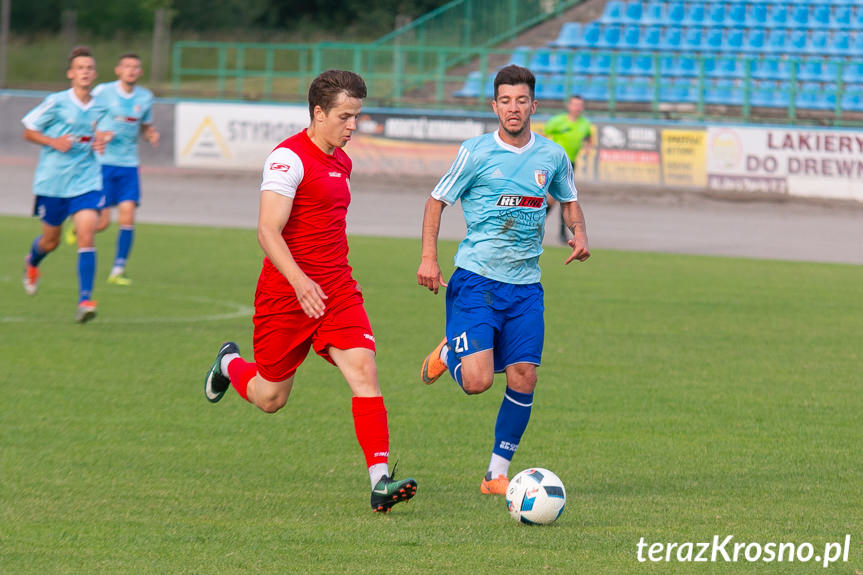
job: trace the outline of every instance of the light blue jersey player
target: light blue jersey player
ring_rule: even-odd
[[[107,283],[125,286],[132,283],[124,273],[134,239],[135,223],[135,210],[140,204],[139,162],[138,141],[142,134],[155,148],[159,141],[159,134],[152,123],[153,94],[148,90],[136,84],[143,72],[140,59],[137,55],[129,53],[120,56],[115,70],[118,80],[97,86],[94,90],[94,96],[108,107],[109,112],[100,124],[100,128],[114,134],[101,158],[103,183],[107,209],[102,211],[96,231],[101,232],[109,226],[111,218],[110,208],[117,207],[119,229],[116,246],[116,254]]]
[[[509,65],[499,71],[494,81],[495,97],[491,105],[499,120],[498,131],[464,141],[451,168],[436,186],[426,204],[422,232],[422,260],[417,273],[417,282],[437,294],[440,285],[446,287],[446,337],[425,359],[420,373],[424,383],[431,384],[447,371],[468,395],[484,392],[491,387],[495,372],[505,372],[507,385],[495,425],[492,454],[479,490],[488,494],[504,494],[508,486],[508,468],[529,420],[544,341],[544,305],[538,260],[542,252],[546,210],[546,193],[561,202],[567,227],[573,232],[572,251],[564,263],[586,260],[590,256],[583,214],[579,205],[570,162],[561,146],[531,132],[530,119],[538,104],[534,98],[535,77],[528,69]],[[444,282],[437,259],[437,240],[443,208],[460,199],[468,231],[455,256],[456,268],[448,284]]]
[[[34,212],[42,220],[42,233],[33,242],[26,258],[23,282],[26,294],[36,295],[40,276],[39,264],[59,244],[63,220],[71,216],[77,228],[79,299],[75,319],[82,324],[96,316],[96,304],[91,297],[96,265],[96,251],[93,238],[99,213],[104,204],[101,173],[96,154],[104,151],[106,141],[110,135],[97,130],[99,122],[108,110],[90,94],[96,78],[95,61],[88,48],[78,47],[73,50],[68,61],[67,77],[72,85],[69,90],[49,95],[45,100],[22,119],[25,139],[42,146],[32,188],[36,197]]]

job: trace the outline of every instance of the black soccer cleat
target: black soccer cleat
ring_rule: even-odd
[[[204,389],[207,400],[213,403],[219,402],[230,386],[230,381],[228,377],[221,372],[221,361],[224,356],[228,354],[235,353],[239,355],[240,351],[236,343],[232,342],[226,342],[221,347],[214,362],[208,371],[204,383]]]
[[[385,474],[376,484],[371,493],[371,507],[374,513],[386,513],[397,503],[411,499],[416,494],[417,486],[417,482],[412,478],[396,481]]]

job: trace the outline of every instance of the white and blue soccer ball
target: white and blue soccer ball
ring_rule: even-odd
[[[555,521],[563,512],[566,500],[565,488],[559,477],[549,470],[542,468],[530,468],[520,472],[511,479],[506,494],[506,502],[509,513],[516,520],[526,524],[549,524]]]

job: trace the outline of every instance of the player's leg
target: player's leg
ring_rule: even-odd
[[[267,413],[275,413],[285,405],[290,395],[294,378],[293,374],[279,381],[269,381],[258,373],[258,365],[253,362],[248,362],[241,357],[239,348],[235,342],[226,342],[220,347],[215,360],[208,371],[204,381],[205,396],[213,403],[220,401],[229,387],[233,387],[242,398]]]
[[[398,480],[394,478],[388,467],[389,446],[389,433],[387,413],[379,384],[375,355],[375,344],[369,321],[362,303],[362,296],[352,287],[346,290],[345,301],[335,301],[339,294],[331,294],[330,308],[315,335],[313,345],[317,353],[337,366],[352,392],[352,413],[356,436],[366,461],[371,487],[370,505],[373,511],[386,513],[394,504],[411,499],[416,494],[417,484],[413,478]]]
[[[39,196],[35,200],[34,215],[41,216],[41,234],[32,241],[30,249],[25,258],[24,272],[22,280],[25,291],[29,296],[37,294],[40,275],[38,267],[44,258],[59,246],[62,228],[62,223],[66,216],[65,200],[58,198],[48,198]]]
[[[135,227],[135,222],[134,218],[136,206],[135,201],[129,200],[124,200],[118,204],[117,209],[118,236],[117,237],[116,254],[108,280],[109,283],[113,283],[119,285],[130,285],[132,281],[125,276],[125,270],[134,239]]]
[[[78,306],[75,318],[80,323],[84,323],[96,317],[96,303],[92,298],[92,293],[97,261],[94,237],[99,216],[97,209],[85,208],[74,212],[72,216],[76,231],[76,236],[78,248],[78,262],[77,269],[79,288],[79,295]]]
[[[486,476],[481,485],[482,493],[505,493],[508,483],[508,472],[510,464],[529,422],[537,379],[537,366],[540,362],[544,340],[544,328],[542,290],[539,284],[529,286],[511,286],[511,294],[502,294],[514,303],[506,310],[506,318],[496,342],[495,355],[495,370],[505,369],[507,385],[499,410],[494,429],[494,443]]]

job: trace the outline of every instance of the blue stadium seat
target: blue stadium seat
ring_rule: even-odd
[[[682,41],[683,39],[682,28],[678,27],[668,27],[666,30],[658,47],[660,50],[673,51],[678,51],[682,49]]]
[[[729,3],[729,8],[726,14],[725,21],[725,25],[730,26],[745,26],[747,21],[747,4],[742,2],[736,3]]]
[[[851,7],[844,4],[833,6],[833,12],[829,21],[829,27],[836,29],[851,29],[852,18]]]
[[[704,101],[708,104],[734,106],[742,105],[743,101],[743,97],[742,88],[733,80],[720,79],[706,83],[704,91]]]
[[[533,70],[537,65],[537,61],[542,61],[540,54],[544,53],[546,62],[548,59],[548,50],[539,49],[531,60],[530,55],[533,50],[530,46],[517,46],[510,57],[508,64],[525,67],[529,67]]]
[[[675,72],[674,75],[681,77],[695,77],[699,76],[701,63],[694,55],[688,54],[681,54],[675,58],[674,68]]]
[[[752,83],[749,102],[751,106],[774,108],[787,108],[789,104],[789,95],[787,90],[783,90],[781,83],[774,81],[757,81]]]
[[[852,55],[852,41],[849,32],[842,30],[837,30],[832,33],[832,39],[828,43],[828,48],[827,53],[837,56],[848,56]]]
[[[643,15],[643,8],[641,2],[637,1],[630,1],[627,5],[623,17],[623,21],[627,23],[640,23]]]
[[[622,48],[627,49],[634,49],[638,48],[640,44],[641,28],[635,25],[629,25],[624,31],[622,41]]]
[[[681,47],[686,50],[690,50],[699,52],[703,49],[704,43],[704,39],[700,28],[688,28],[685,33]]]
[[[608,87],[608,76],[597,76],[578,84],[574,85],[574,93],[580,94],[585,100],[604,101],[608,99],[609,90]]]
[[[762,52],[766,49],[767,38],[766,31],[761,28],[751,28],[746,31],[743,43],[743,51],[760,54]]]
[[[606,5],[602,15],[599,20],[604,23],[619,23],[624,21],[624,10],[625,6],[623,2],[619,0],[611,0]]]
[[[800,28],[809,28],[809,4],[797,4],[792,8],[791,17],[788,24]]]
[[[778,80],[790,78],[791,69],[788,61],[783,59],[775,58],[753,58],[751,61],[751,77],[758,80]]]
[[[659,56],[659,65],[661,78],[673,78],[679,75],[677,71],[677,57],[666,53]]]
[[[817,83],[806,83],[801,85],[797,93],[796,102],[796,107],[805,109],[822,110],[831,109],[835,108],[836,100],[836,94],[835,90],[824,87]]]
[[[682,1],[677,1],[669,4],[665,23],[669,25],[682,25],[686,17],[686,8]]]
[[[481,79],[479,71],[471,71],[466,78],[462,88],[452,93],[453,97],[460,98],[475,98],[479,96]]]
[[[860,5],[858,5],[855,12],[852,14],[851,21],[851,28],[857,30],[863,30],[863,10]]]
[[[773,4],[768,13],[768,25],[772,28],[780,28],[785,27],[789,24],[788,6],[781,4]]]
[[[855,58],[859,57],[863,57],[863,30],[858,30],[854,38],[851,50],[850,57]],[[863,7],[859,10],[863,13]]]
[[[607,75],[610,73],[612,64],[612,53],[608,52],[599,52],[595,53],[591,63],[591,68],[590,73],[594,75]]]
[[[700,2],[689,5],[688,9],[685,14],[684,20],[680,23],[685,26],[700,26],[704,25],[707,15],[707,11],[705,5]]]
[[[832,16],[831,15],[831,5],[822,4],[813,6],[811,17],[811,26],[819,28],[824,28],[831,27]]]
[[[745,60],[735,57],[729,56],[725,56],[717,59],[716,69],[716,73],[725,78],[730,78],[739,79],[745,77]]]
[[[850,62],[844,62],[842,74],[843,80],[846,84],[863,83],[863,61],[852,61]]]
[[[635,69],[635,58],[634,54],[625,52],[615,54],[614,65],[614,72],[619,75],[626,76],[630,76],[639,75]]]
[[[806,47],[807,52],[813,55],[825,55],[830,53],[830,33],[825,30],[814,30],[808,39]]]
[[[782,29],[773,29],[768,34],[766,43],[764,48],[766,52],[774,54],[783,54],[788,51],[789,39],[789,35],[787,31]]]
[[[707,28],[706,35],[702,41],[703,48],[710,52],[720,52],[724,47],[724,28],[720,27]],[[740,38],[742,45],[742,30]]]
[[[581,50],[574,53],[573,55],[572,74],[586,74],[591,73],[593,53]]]
[[[793,30],[790,34],[786,50],[790,53],[799,54],[807,51],[808,41],[808,35],[806,30]]]
[[[859,112],[863,112],[863,91],[847,91],[842,95],[841,106],[843,111]]]
[[[750,5],[750,9],[746,17],[745,26],[748,28],[764,27],[767,23],[768,11],[768,5],[764,3],[755,3]]]
[[[562,25],[561,30],[557,38],[550,43],[552,46],[567,47],[585,47],[590,45],[584,42],[585,31],[580,23],[574,22],[567,22]],[[598,40],[599,25],[595,23],[590,23],[590,25],[595,31]]]
[[[653,87],[647,80],[637,80],[633,78],[625,81],[618,81],[615,85],[615,99],[620,102],[629,102],[633,103],[640,102],[648,102],[653,100]]]
[[[660,101],[668,103],[696,103],[698,95],[695,84],[690,80],[679,80],[663,81],[660,87],[660,92],[659,97]]]
[[[725,7],[723,3],[719,2],[713,2],[709,4],[709,14],[707,20],[707,24],[711,26],[723,26],[725,19]]]
[[[744,28],[728,28],[724,39],[721,45],[721,49],[726,52],[741,53],[744,49]]]
[[[635,67],[639,74],[643,76],[654,76],[656,69],[656,61],[653,54],[649,53],[642,53],[637,54],[635,61]]]
[[[658,26],[652,26],[647,28],[641,36],[641,42],[640,47],[645,50],[657,50],[662,40],[662,27]]]
[[[649,2],[646,9],[642,15],[641,22],[648,25],[654,25],[658,24],[662,25],[667,24],[665,16],[665,3],[660,1]]]
[[[537,75],[536,80],[536,94],[537,98],[544,99],[561,100],[565,99],[565,77],[560,75]]]

